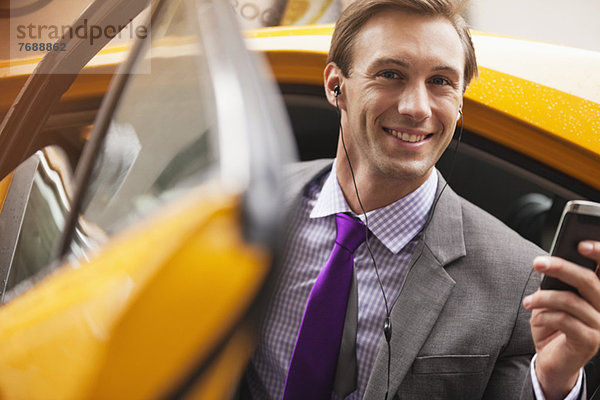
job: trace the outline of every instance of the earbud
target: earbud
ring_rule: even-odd
[[[460,106],[458,112],[459,113],[459,117],[462,117],[462,109]]]
[[[336,98],[341,94],[341,90],[339,86],[340,85],[336,85],[333,90],[334,93]]]

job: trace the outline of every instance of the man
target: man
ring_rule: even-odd
[[[534,269],[562,279],[579,288],[583,298],[567,293],[535,292],[540,278],[529,266],[542,251],[451,191],[433,167],[449,143],[461,111],[463,93],[476,71],[474,50],[459,8],[451,0],[357,0],[345,10],[337,23],[324,76],[327,99],[340,110],[340,139],[335,161],[320,161],[300,165],[290,178],[290,196],[296,199],[282,271],[247,378],[248,391],[257,399],[314,398],[316,379],[297,377],[295,359],[303,345],[301,340],[316,280],[320,278],[334,244],[344,247],[336,238],[337,213],[347,213],[364,219],[368,226],[367,241],[352,251],[354,270],[335,371],[327,373],[335,377],[320,398],[375,399],[487,398],[506,399],[538,397],[554,398],[577,397],[583,390],[580,369],[600,345],[600,285],[594,274],[557,259],[536,258]],[[586,244],[582,251],[600,262],[600,244]],[[319,369],[320,354],[313,354],[314,365],[304,365],[304,373]],[[522,301],[527,310],[534,310],[530,325]],[[538,358],[530,364],[535,350]]]

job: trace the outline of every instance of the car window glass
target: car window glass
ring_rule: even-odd
[[[12,173],[12,180],[8,186],[5,202],[0,209],[0,263],[0,297],[4,298],[5,293],[44,269],[56,259],[58,243],[65,227],[65,221],[70,210],[73,195],[72,178],[83,148],[89,136],[92,122],[100,101],[94,88],[89,85],[84,88],[85,93],[83,97],[63,96],[44,125],[40,139],[31,139],[30,148],[39,150],[19,165]],[[83,219],[78,223],[75,236],[80,243],[87,242],[92,243],[104,234],[92,224],[87,224]],[[110,64],[118,61],[125,52],[120,50],[116,59],[112,51],[108,51],[109,58],[105,55],[99,54],[87,64],[95,67],[86,72],[103,74],[111,70],[98,67],[99,64]],[[131,40],[124,34],[110,41],[107,46],[120,46],[124,49]],[[71,10],[63,16],[55,10],[49,15],[62,22],[67,15],[71,23],[78,11]],[[132,20],[133,24],[126,24],[129,30],[138,25],[143,17],[148,15],[148,9]],[[97,75],[94,79],[103,80],[106,75]],[[32,73],[34,64],[30,64]],[[32,17],[28,14],[22,18]],[[53,144],[41,148],[48,143]]]
[[[15,170],[0,216],[0,227],[2,234],[0,240],[0,271],[4,285],[3,289],[9,290],[22,281],[35,274],[50,262],[58,244],[58,240],[63,229],[72,198],[72,170],[67,156],[63,149],[57,146],[47,146],[30,157]]]
[[[197,29],[184,4],[172,5],[179,2],[171,2],[161,20],[153,25],[151,43],[139,56],[112,118],[107,134],[96,157],[91,179],[87,185],[81,217],[88,224],[95,226],[107,236],[154,210],[161,204],[201,181],[209,179],[218,173],[217,123],[212,83],[202,44],[197,38]]]

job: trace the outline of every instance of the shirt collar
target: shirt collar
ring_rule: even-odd
[[[437,172],[435,168],[426,181],[418,188],[406,196],[387,206],[371,211],[367,213],[369,229],[378,240],[382,242],[392,253],[396,254],[423,229],[434,200],[438,182]],[[321,218],[342,212],[346,212],[355,215],[350,209],[345,199],[336,175],[335,159],[331,170],[324,183],[312,210],[309,218]],[[364,221],[364,215],[357,216]]]

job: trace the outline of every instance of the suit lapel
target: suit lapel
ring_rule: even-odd
[[[463,235],[460,199],[448,186],[443,191],[428,225],[409,265],[409,270],[400,293],[391,310],[392,332],[391,345],[390,396],[396,392],[434,325],[448,298],[455,283],[443,267],[466,254]],[[388,356],[388,347],[382,335],[377,357],[368,383],[364,398],[384,398],[387,384]],[[446,181],[439,175],[438,194],[442,190]]]

